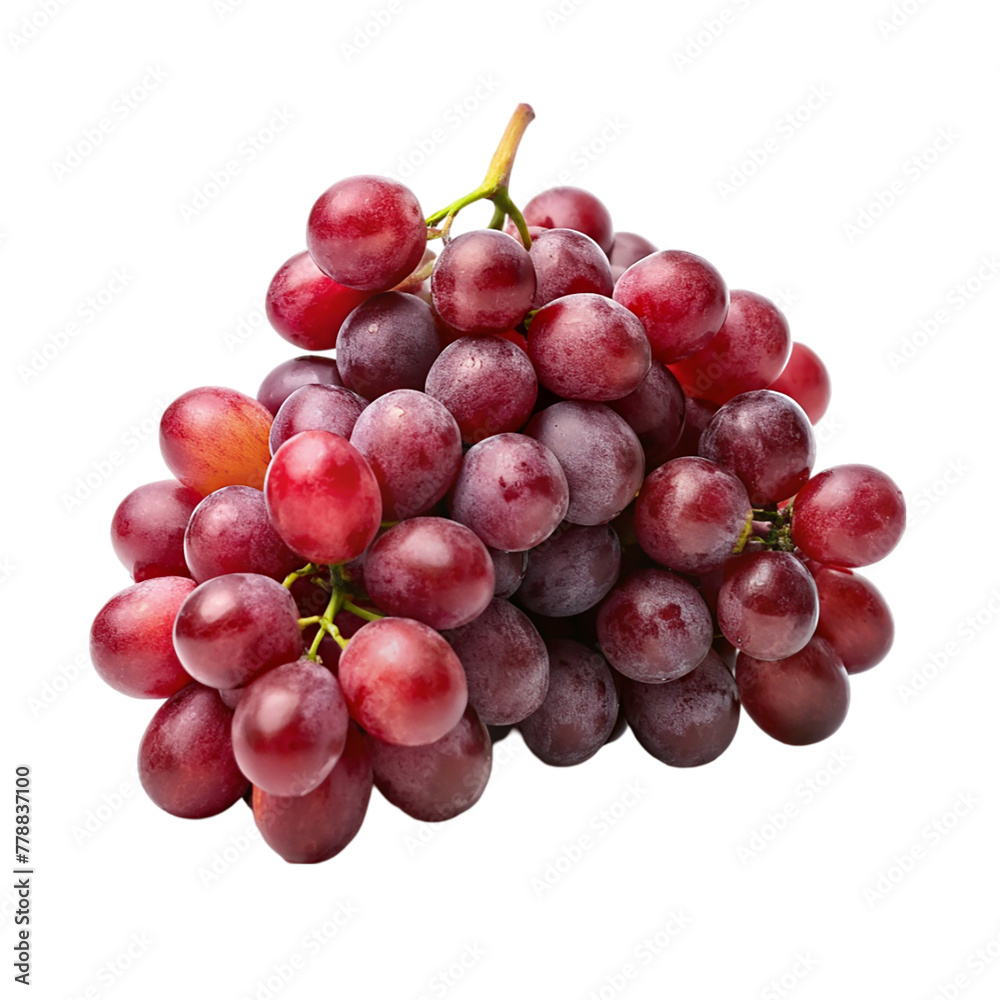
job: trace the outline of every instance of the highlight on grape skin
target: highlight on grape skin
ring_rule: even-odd
[[[189,389],[167,407],[160,424],[161,454],[172,478],[132,485],[111,519],[111,547],[124,568],[123,590],[96,605],[89,649],[98,675],[120,694],[161,701],[139,743],[139,776],[150,801],[175,817],[208,819],[247,800],[262,838],[284,862],[312,864],[338,856],[360,832],[374,790],[396,809],[398,822],[443,822],[491,804],[494,742],[519,740],[542,767],[577,767],[600,753],[610,762],[636,752],[624,735],[668,768],[698,768],[758,737],[796,746],[825,740],[846,723],[854,679],[890,657],[895,628],[888,602],[874,582],[854,571],[889,556],[907,524],[902,491],[885,472],[849,463],[815,472],[819,421],[831,402],[831,373],[772,301],[754,290],[734,289],[706,258],[615,227],[611,208],[597,194],[564,184],[515,202],[510,189],[514,158],[534,111],[519,104],[480,185],[426,217],[414,192],[394,179],[360,174],[334,183],[317,197],[306,220],[306,251],[290,246],[267,262],[266,314],[277,335],[301,351],[264,373],[255,397],[219,385]],[[488,225],[467,226],[483,202],[494,210]]]

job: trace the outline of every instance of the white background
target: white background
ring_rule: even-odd
[[[995,997],[1000,989],[997,751],[996,373],[997,299],[997,251],[997,6],[987,0],[908,0],[892,26],[893,0],[642,3],[632,0],[551,3],[397,0],[363,49],[351,39],[385,2],[332,4],[311,0],[181,0],[168,4],[72,0],[28,39],[22,17],[45,21],[41,3],[11,0],[0,18],[5,141],[0,202],[5,461],[0,606],[4,615],[3,786],[12,789],[15,764],[33,767],[33,985],[42,998],[291,997],[779,997]],[[523,99],[537,109],[513,177],[518,201],[559,179],[589,187],[607,202],[618,226],[711,258],[732,285],[772,295],[786,308],[795,336],[818,349],[834,374],[834,406],[821,428],[820,467],[853,460],[882,466],[903,486],[912,524],[898,551],[869,572],[897,614],[897,647],[875,671],[855,678],[849,720],[826,744],[796,749],[773,743],[744,718],[733,746],[719,762],[689,772],[665,769],[626,737],[578,769],[545,768],[513,737],[500,746],[493,780],[477,808],[440,828],[421,827],[374,796],[364,829],[345,854],[322,866],[288,866],[255,839],[246,807],[195,823],[161,814],[141,793],[131,763],[153,706],[105,688],[86,662],[87,629],[98,607],[128,581],[107,540],[113,507],[134,486],[164,476],[153,428],[165,403],[190,387],[222,383],[252,394],[268,369],[297,352],[261,324],[260,303],[273,270],[301,247],[312,200],[335,179],[358,172],[404,173],[428,213],[477,185],[510,111]],[[12,976],[12,892],[0,889],[3,977]],[[86,305],[119,271],[129,280],[95,315]],[[78,163],[69,154],[103,118],[112,127]],[[93,473],[91,494],[71,503],[78,481]],[[464,225],[486,224],[488,209],[468,209]],[[940,309],[938,334],[920,333]]]

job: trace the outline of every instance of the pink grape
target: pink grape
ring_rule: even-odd
[[[646,238],[634,233],[623,231],[614,233],[614,240],[608,255],[613,279],[616,283],[622,273],[633,264],[651,254],[657,252],[658,248]]]
[[[285,400],[274,419],[269,436],[269,447],[273,456],[279,447],[296,434],[308,430],[324,430],[348,439],[358,418],[368,404],[365,399],[343,386],[313,384],[302,386],[291,393]]]
[[[559,228],[575,230],[589,236],[606,253],[611,250],[614,239],[614,232],[610,214],[603,202],[586,190],[569,186],[562,186],[548,189],[535,196],[524,206],[523,213],[527,225],[555,229]]]
[[[828,370],[817,354],[810,348],[803,344],[797,342],[792,345],[790,357],[781,373],[769,387],[773,391],[784,393],[794,399],[806,412],[812,424],[818,423],[827,411],[831,396],[831,383]]]
[[[268,410],[272,415],[276,415],[281,406],[291,393],[304,385],[319,384],[338,386],[342,385],[335,359],[316,355],[307,355],[290,359],[278,365],[264,378],[257,392],[257,398]]]
[[[541,230],[532,240],[529,253],[535,270],[537,283],[533,306],[537,309],[565,295],[588,292],[610,297],[613,290],[612,273],[608,258],[594,240],[582,233],[571,229],[555,228]]]
[[[130,492],[118,506],[112,519],[111,536],[115,554],[137,582],[156,577],[173,576],[190,576],[183,549],[184,532],[191,514],[202,498],[198,492],[174,480],[164,480],[143,485]]]

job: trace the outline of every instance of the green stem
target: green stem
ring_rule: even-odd
[[[376,613],[372,612],[360,607],[348,600],[343,603],[343,609],[369,622],[381,620],[385,617]]]
[[[289,574],[282,583],[287,588],[291,588],[298,579],[309,576],[318,572],[319,566],[309,562],[306,566]]]

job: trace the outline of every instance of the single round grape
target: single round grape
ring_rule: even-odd
[[[816,455],[816,443],[806,413],[789,397],[767,390],[756,390],[736,396],[720,408],[703,433],[699,448],[700,455],[729,469],[743,482],[754,506],[759,507],[784,500],[794,495],[808,482]]]
[[[742,705],[753,721],[768,735],[786,744],[801,745],[816,743],[832,735],[841,725],[846,717],[850,700],[849,676],[832,646],[823,638],[815,636],[801,651],[786,659],[763,661],[740,652],[736,666],[736,680]]]
[[[612,278],[616,282],[620,277],[631,265],[653,253],[657,252],[658,248],[646,238],[634,233],[623,231],[614,233],[614,241],[608,254],[611,267]]]
[[[726,317],[729,305],[728,289],[720,274],[709,262],[694,254],[682,251],[660,251],[643,258],[629,268],[617,281],[614,292],[615,299],[638,316],[645,328],[651,344],[653,358],[665,364],[671,364],[698,352],[718,333]]]
[[[412,191],[402,184],[389,178],[361,174],[338,181],[322,194],[311,209],[307,229],[307,248],[318,267],[337,282],[350,288],[377,292],[388,290],[409,276],[419,265],[426,248],[426,227],[420,205]]]
[[[577,293],[593,293],[610,298],[613,290],[611,268],[607,257],[594,240],[581,232],[564,228],[542,229],[538,236],[533,236],[529,253],[535,270],[537,283],[533,306],[536,310],[562,296]]]
[[[548,539],[529,553],[527,571],[516,598],[527,609],[551,617],[565,617],[579,614],[599,603],[617,581],[621,560],[621,547],[615,531],[607,525],[587,526],[574,525],[567,522]]]
[[[815,633],[819,614],[819,603],[816,585],[806,567],[791,552],[763,551],[742,556],[727,568],[724,582],[719,592],[717,617],[721,633],[742,652],[762,661],[783,659],[800,651]]]
[[[325,666],[303,659],[276,667],[248,685],[235,710],[232,725],[233,750],[240,769],[254,785],[276,796],[299,796],[312,791],[326,778],[339,759],[346,743],[349,720],[347,709],[336,678]]]
[[[115,554],[137,582],[152,578],[168,576],[191,576],[184,558],[183,543],[185,529],[192,512],[202,498],[198,492],[174,480],[164,480],[143,485],[130,492],[117,507],[111,523],[111,537]]]
[[[549,677],[549,658],[543,639],[525,614],[505,600],[494,599],[480,616],[467,625],[448,633],[447,638],[463,666],[467,680],[469,702],[487,725],[505,725],[519,723],[540,707],[547,693]]]
[[[274,455],[264,488],[269,515],[278,532],[289,547],[309,561],[321,564],[340,564],[357,558],[374,539],[382,518],[382,506],[377,479],[366,460],[346,439],[323,430],[302,431],[284,443]]]
[[[831,382],[828,370],[817,354],[804,344],[794,342],[787,363],[779,376],[769,387],[773,391],[784,393],[794,399],[806,412],[812,424],[817,424],[827,411],[831,396]]]
[[[288,863],[319,863],[340,853],[355,837],[364,820],[373,784],[371,757],[366,738],[353,724],[349,724],[345,747],[337,763],[320,785],[305,795],[289,797],[274,795],[254,786],[252,802],[255,822],[265,842]]]
[[[438,822],[453,818],[471,808],[481,797],[490,775],[492,763],[492,744],[488,731],[470,704],[457,725],[439,740],[420,746],[402,746],[385,743],[369,735],[375,785],[387,800],[413,818],[423,822]]]
[[[228,485],[246,485],[261,489],[270,459],[268,439],[272,418],[267,409],[257,401],[234,390],[220,387],[202,387],[184,393],[168,406],[160,421],[160,449],[165,462],[172,473],[185,485],[204,495]]]
[[[415,619],[435,629],[449,629],[465,625],[480,615],[493,598],[495,579],[492,561],[485,546],[469,528],[448,519],[436,517],[417,517],[402,522],[388,530],[372,546],[365,560],[365,581],[368,594],[378,607],[388,615]]]
[[[235,573],[255,573],[281,580],[303,564],[303,559],[289,548],[278,534],[268,516],[264,492],[245,486],[229,486],[212,493],[201,502],[192,514],[184,538],[184,552],[193,577],[199,584],[214,577]]]
[[[438,258],[431,277],[433,307],[448,325],[467,334],[500,334],[517,325],[532,307],[536,288],[536,278],[530,255],[516,240],[497,230],[486,229],[465,233],[450,241]]]
[[[734,738],[739,723],[740,709],[736,682],[726,665],[713,651],[709,651],[703,661],[692,671],[677,680],[660,684],[646,684],[632,680],[625,680],[623,699],[626,718],[639,743],[655,758],[671,766],[680,767],[699,766],[714,760],[726,750]]]
[[[531,321],[528,342],[528,352],[541,384],[563,398],[602,401],[617,400],[636,390],[648,374],[651,362],[649,341],[641,323],[629,310],[603,295],[585,292],[559,298],[540,309]]]
[[[603,202],[586,190],[570,186],[560,186],[545,190],[531,199],[523,208],[524,219],[529,226],[537,226],[549,229],[565,228],[583,233],[593,239],[606,254],[611,250],[615,236],[610,214]]]
[[[184,669],[174,650],[172,632],[175,617],[187,597],[195,588],[195,582],[188,578],[165,576],[148,579],[129,586],[112,597],[97,614],[90,631],[90,656],[98,675],[114,689],[130,696],[141,698],[165,698],[174,694],[191,682],[192,678]]]
[[[752,510],[746,490],[738,478],[722,466],[698,457],[682,457],[670,461],[653,471],[644,482],[635,506],[635,531],[637,540],[645,552],[662,565],[680,572],[698,575],[721,567],[731,555],[750,525]]]
[[[313,384],[300,387],[290,394],[279,410],[271,427],[269,438],[269,447],[273,455],[283,443],[302,431],[311,430],[323,430],[349,439],[357,419],[368,404],[365,399],[343,386]]]
[[[561,465],[547,447],[522,434],[502,433],[488,438],[469,449],[464,458],[450,498],[450,510],[455,520],[469,527],[489,546],[507,551],[522,551],[532,548],[549,537],[566,515],[569,502],[569,487]]]
[[[276,415],[281,406],[291,393],[305,385],[318,384],[338,386],[342,385],[335,359],[326,357],[305,355],[291,359],[278,365],[264,378],[257,392],[257,398],[269,411],[272,415]]]
[[[898,486],[884,472],[867,465],[849,464],[834,467],[818,474],[808,481],[795,497],[792,520],[792,539],[805,555],[820,562],[843,567],[860,567],[879,561],[895,548],[901,538],[906,522],[905,502]]]
[[[371,735],[385,742],[408,746],[423,745],[440,739],[458,723],[467,706],[467,688],[465,675],[458,657],[440,634],[421,622],[404,618],[385,618],[367,624],[356,633],[341,656],[338,677],[352,717]]]
[[[716,404],[703,400],[687,397],[685,401],[685,419],[681,434],[668,459],[698,455],[698,450],[702,434],[719,408]]]
[[[894,640],[894,624],[891,612],[882,594],[870,581],[858,574],[814,563],[811,568],[819,596],[819,621],[816,633],[828,641],[842,661],[848,673],[853,674],[868,670],[883,660],[891,648]]]
[[[371,467],[381,496],[383,520],[394,521],[426,513],[445,496],[457,476],[462,459],[461,438],[457,423],[442,404],[424,393],[402,388],[386,394],[368,406],[358,419],[351,436],[351,442]]]
[[[509,552],[487,547],[493,564],[495,578],[494,597],[505,599],[511,597],[522,583],[527,566],[527,552]]]
[[[416,296],[399,292],[386,292],[371,297],[349,315],[342,326],[336,344],[338,370],[345,385],[368,401],[394,390],[403,389],[423,390],[426,377],[441,349],[433,316],[429,305]]]
[[[684,425],[686,408],[684,393],[674,375],[658,361],[653,361],[646,376],[635,390],[609,404],[629,425],[636,434],[644,451],[646,469],[654,469],[666,462],[680,439]]]
[[[711,645],[713,632],[711,615],[703,599],[690,583],[666,571],[654,569],[637,572],[614,588],[600,606],[597,619],[597,633],[602,651],[615,670],[629,678],[647,683],[672,681],[690,672],[706,657]]]
[[[575,641],[563,639],[546,642],[550,664],[548,691],[540,707],[518,725],[528,749],[544,763],[554,766],[569,766],[581,763],[594,755],[608,739],[615,725],[619,709],[618,698],[612,674],[603,656]]]
[[[425,391],[444,405],[456,420],[463,440],[467,444],[475,444],[495,434],[520,430],[529,419],[537,397],[538,385],[536,374],[526,353],[510,341],[494,336],[460,337],[447,346],[435,360],[427,376]]]
[[[178,817],[196,819],[217,815],[242,799],[249,783],[236,764],[230,732],[233,714],[222,702],[217,691],[191,682],[173,695],[156,712],[144,733],[139,747],[138,768],[140,781],[149,798],[163,810]]]
[[[592,525],[605,523],[616,518],[635,496],[643,480],[644,456],[640,442],[625,420],[603,403],[563,400],[535,414],[524,432],[547,447],[562,466],[569,488],[569,507],[564,519],[576,524]]]
[[[726,319],[718,333],[698,352],[672,365],[672,369],[687,395],[722,404],[735,396],[745,392],[769,387],[785,366],[791,350],[791,339],[787,320],[779,308],[767,298],[750,291],[732,290]]]
[[[198,586],[183,602],[174,621],[174,647],[184,668],[199,682],[220,689],[240,687],[270,668],[297,660],[303,650],[296,605],[288,590],[275,580],[256,574],[240,573],[216,577]]]
[[[287,260],[274,276],[267,291],[265,306],[267,316],[272,326],[284,339],[301,348],[311,351],[331,350],[335,346],[338,332],[346,316],[367,298],[369,293],[346,287],[333,280],[320,270],[308,252],[304,251]]]

